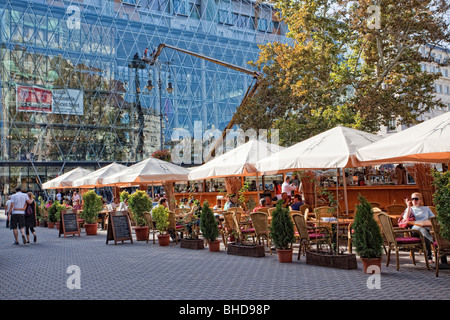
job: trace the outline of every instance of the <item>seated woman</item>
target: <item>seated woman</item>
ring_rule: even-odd
[[[414,217],[416,221],[423,221],[428,220],[432,217],[434,217],[434,215],[430,208],[422,205],[423,203],[423,196],[419,193],[413,193],[410,200],[408,197],[405,201],[407,207],[404,212],[403,217],[405,220],[411,212]],[[422,233],[425,239],[426,249],[427,247],[428,260],[432,260],[431,242],[433,242],[433,238],[430,232],[430,229],[428,228],[416,226],[412,226],[411,230],[416,230]]]

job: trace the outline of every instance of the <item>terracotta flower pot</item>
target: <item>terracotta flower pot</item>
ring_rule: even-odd
[[[144,226],[142,227],[136,227],[134,228],[136,237],[137,242],[138,241],[146,241],[148,236],[148,231],[149,227],[148,226]]]
[[[291,247],[291,249],[281,250],[282,249],[277,249],[278,257],[279,262],[284,263],[290,263],[292,262],[292,258],[293,250]]]
[[[210,252],[216,252],[220,251],[220,241],[218,240],[217,240],[210,242],[209,240],[208,243],[208,247]]]
[[[59,230],[60,228],[60,222],[56,222],[55,225],[56,229]]]
[[[160,246],[169,246],[170,240],[170,234],[164,234],[162,235],[158,235],[158,242]]]
[[[50,228],[54,228],[55,224],[54,222],[47,222],[47,227]]]
[[[367,270],[369,266],[374,266],[378,267],[381,272],[381,263],[382,259],[381,257],[379,258],[361,258],[362,263],[363,267],[364,273],[368,273],[370,274],[374,273],[372,271],[368,272]]]
[[[84,226],[86,234],[87,235],[97,235],[98,223],[94,223],[90,224],[85,223]]]

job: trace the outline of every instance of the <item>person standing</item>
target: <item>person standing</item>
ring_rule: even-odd
[[[6,222],[6,228],[9,228],[10,223],[11,207],[12,209],[11,202],[11,195],[8,195],[8,199],[5,206]]]
[[[28,195],[27,206],[31,208],[31,214],[28,214],[28,209],[26,209],[25,219],[26,223],[26,230],[25,228],[26,233],[27,243],[30,243],[29,234],[30,230],[34,237],[33,241],[36,242],[37,238],[36,233],[34,228],[36,225],[36,204],[34,198],[34,196],[32,192],[28,192],[27,195]]]
[[[21,188],[17,186],[15,194],[11,196],[12,213],[11,216],[10,227],[13,231],[15,242],[12,244],[19,245],[18,238],[18,233],[17,228],[19,228],[22,236],[23,243],[26,244],[25,231],[26,224],[25,217],[25,211],[27,204],[28,196],[21,192]]]
[[[294,185],[290,183],[290,177],[288,176],[285,177],[285,181],[282,185],[282,193],[285,192],[288,194],[286,195],[292,196],[292,193],[298,190],[298,186]]]
[[[73,209],[75,210],[79,210],[81,209],[80,200],[80,195],[76,192],[78,191],[74,191],[73,194],[72,201],[73,205]]]

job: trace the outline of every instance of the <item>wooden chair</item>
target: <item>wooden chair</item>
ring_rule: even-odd
[[[272,254],[270,233],[268,223],[268,218],[267,213],[261,212],[255,212],[250,214],[251,219],[253,227],[255,231],[255,233],[256,241],[260,243],[262,238],[263,244],[264,246],[264,239],[266,240],[267,246],[269,249],[270,254]]]
[[[252,236],[253,242],[254,244],[255,242],[255,230],[256,229],[252,228],[241,227],[240,222],[238,219],[238,216],[236,212],[231,212],[231,216],[233,220],[235,229],[237,232],[239,237],[243,242],[247,237],[248,236]]]
[[[299,237],[299,242],[298,261],[300,258],[301,253],[306,254],[306,251],[310,250],[311,244],[316,244],[316,246],[326,243],[331,247],[331,239],[329,231],[327,227],[307,227],[304,216],[300,214],[294,214],[293,217],[294,223],[297,229]],[[323,232],[317,232],[321,230]]]
[[[406,209],[406,205],[400,204],[393,204],[388,206],[387,207],[387,213],[390,215],[399,215],[403,214]],[[398,226],[398,220],[394,218],[391,218],[394,227]]]
[[[230,209],[229,207],[227,211],[231,212],[235,212],[237,219],[240,223],[241,219],[241,218],[244,213],[244,212],[243,208],[239,207],[231,207]]]
[[[169,216],[168,218],[169,222],[168,229],[169,233],[174,234],[175,238],[174,240],[176,244],[178,243],[179,235],[178,233],[184,231],[184,226],[176,224],[176,216],[174,212],[170,211],[169,212]],[[180,237],[181,239],[181,234]]]
[[[223,214],[224,219],[223,226],[223,231],[224,235],[227,239],[227,242],[230,237],[233,236],[233,231],[236,230],[233,218],[233,212],[229,211],[224,211]],[[227,244],[228,243],[224,243],[225,248],[227,248]]]
[[[260,208],[259,207],[258,212],[262,212],[267,214],[268,216],[268,209],[270,208]]]
[[[276,209],[276,207],[271,207],[273,208],[268,208],[267,212],[268,210],[268,218],[272,218],[272,215],[273,213]]]
[[[439,266],[441,258],[441,257],[445,256],[450,255],[450,241],[443,238],[442,237],[440,231],[440,227],[436,217],[431,217],[430,219],[432,226],[433,238],[434,236],[435,241],[432,246],[435,258],[436,272],[436,277],[438,277],[439,273]]]
[[[396,252],[396,256],[397,270],[399,270],[399,249],[403,248],[410,250],[410,255],[412,259],[414,265],[416,265],[414,251],[416,249],[424,251],[424,257],[428,271],[430,268],[426,253],[427,253],[423,235],[418,231],[406,229],[394,229],[391,219],[386,213],[382,212],[378,214],[378,218],[381,224],[383,233],[386,239],[388,247],[387,256],[386,266],[389,266],[390,258],[390,253],[393,246]],[[412,237],[412,233],[418,236]]]
[[[153,244],[155,244],[155,234],[157,231],[155,228],[155,227],[152,220],[152,216],[150,212],[144,212],[144,217],[146,221],[148,227],[150,228],[148,230],[147,241],[146,241],[148,244],[150,233],[153,233]]]
[[[434,215],[437,216],[437,214],[436,207],[434,206],[428,206]]]
[[[327,206],[323,206],[319,207],[314,208],[314,212],[316,220],[319,220],[324,217],[334,217],[335,215],[335,208],[334,208]]]
[[[300,206],[299,210],[303,216],[304,214],[305,216],[305,212],[308,208],[308,213],[309,211],[309,206],[308,204],[304,204]]]

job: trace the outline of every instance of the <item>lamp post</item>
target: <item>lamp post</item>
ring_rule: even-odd
[[[172,81],[171,83],[170,72],[170,65],[171,61],[161,62],[157,59],[154,64],[155,65],[157,69],[158,75],[157,83],[159,92],[159,107],[160,129],[160,150],[163,151],[164,149],[163,125],[162,99],[162,89],[161,68],[161,64],[163,64],[167,65],[169,73],[168,80],[169,80],[168,85],[166,89],[169,94],[173,92]],[[148,91],[152,91],[154,87],[153,87],[151,79],[149,79],[146,87]]]
[[[144,117],[141,104],[140,97],[140,83],[138,69],[145,69],[145,65],[139,58],[138,52],[136,53],[132,59],[129,64],[129,68],[135,69],[135,84],[136,106],[138,114],[138,120],[139,126],[138,139],[137,152],[142,158],[144,153],[143,149],[144,145]]]

